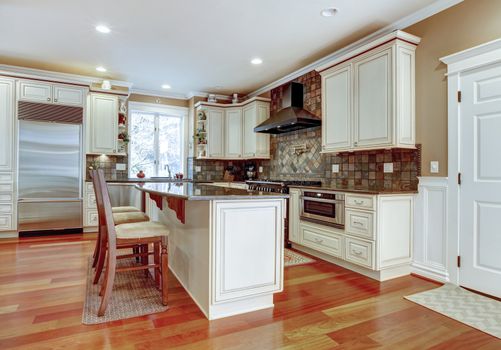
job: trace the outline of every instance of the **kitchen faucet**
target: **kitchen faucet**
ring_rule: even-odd
[[[164,170],[167,170],[168,172],[168,178],[172,178],[171,170],[169,165],[167,164],[164,165]]]

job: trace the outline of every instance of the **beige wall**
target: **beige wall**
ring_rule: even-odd
[[[447,85],[445,76],[446,66],[440,62],[439,58],[501,37],[501,0],[464,0],[466,1],[403,30],[423,38],[416,51],[416,114],[417,142],[422,144],[422,176],[447,176]],[[440,174],[430,174],[429,167],[430,160],[438,160],[440,164]]]
[[[136,94],[132,93],[129,98],[129,101],[134,102],[141,102],[146,103],[161,104],[182,107],[188,107],[189,105],[188,100],[186,99],[177,99],[162,97],[152,96],[146,95]]]

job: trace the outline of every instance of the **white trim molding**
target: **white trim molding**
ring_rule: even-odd
[[[444,177],[419,177],[419,192],[417,197],[415,206],[414,235],[412,272],[425,277],[442,282],[449,282],[447,250],[447,228],[448,204],[447,206],[448,188],[448,178]]]
[[[501,38],[500,38],[466,50],[440,58],[440,60],[447,65],[447,75],[451,75],[457,73],[462,72],[501,61]]]
[[[358,48],[366,45],[371,42],[392,32],[406,28],[412,25],[464,1],[465,0],[439,0],[393,23],[335,52],[320,59],[289,74],[262,87],[250,93],[247,97],[252,97],[257,96],[279,86],[284,84],[333,61],[349,52],[352,52]]]

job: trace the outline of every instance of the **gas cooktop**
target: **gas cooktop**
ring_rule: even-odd
[[[245,182],[249,185],[249,190],[269,192],[289,193],[288,186],[316,186],[320,187],[322,185],[321,181],[303,180],[289,180],[267,179],[260,180],[249,180]]]

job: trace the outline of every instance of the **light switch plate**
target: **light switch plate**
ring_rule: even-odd
[[[259,173],[262,173],[263,171],[263,167],[261,166],[260,165],[258,169]]]
[[[195,166],[195,172],[200,172],[201,170],[201,166]]]
[[[393,173],[393,163],[384,163],[384,173]]]
[[[126,164],[122,163],[116,163],[116,170],[121,171],[125,171],[126,169]]]
[[[332,164],[332,172],[335,173],[339,173],[339,164]]]
[[[439,162],[437,161],[430,161],[430,173],[438,173],[439,171]]]

